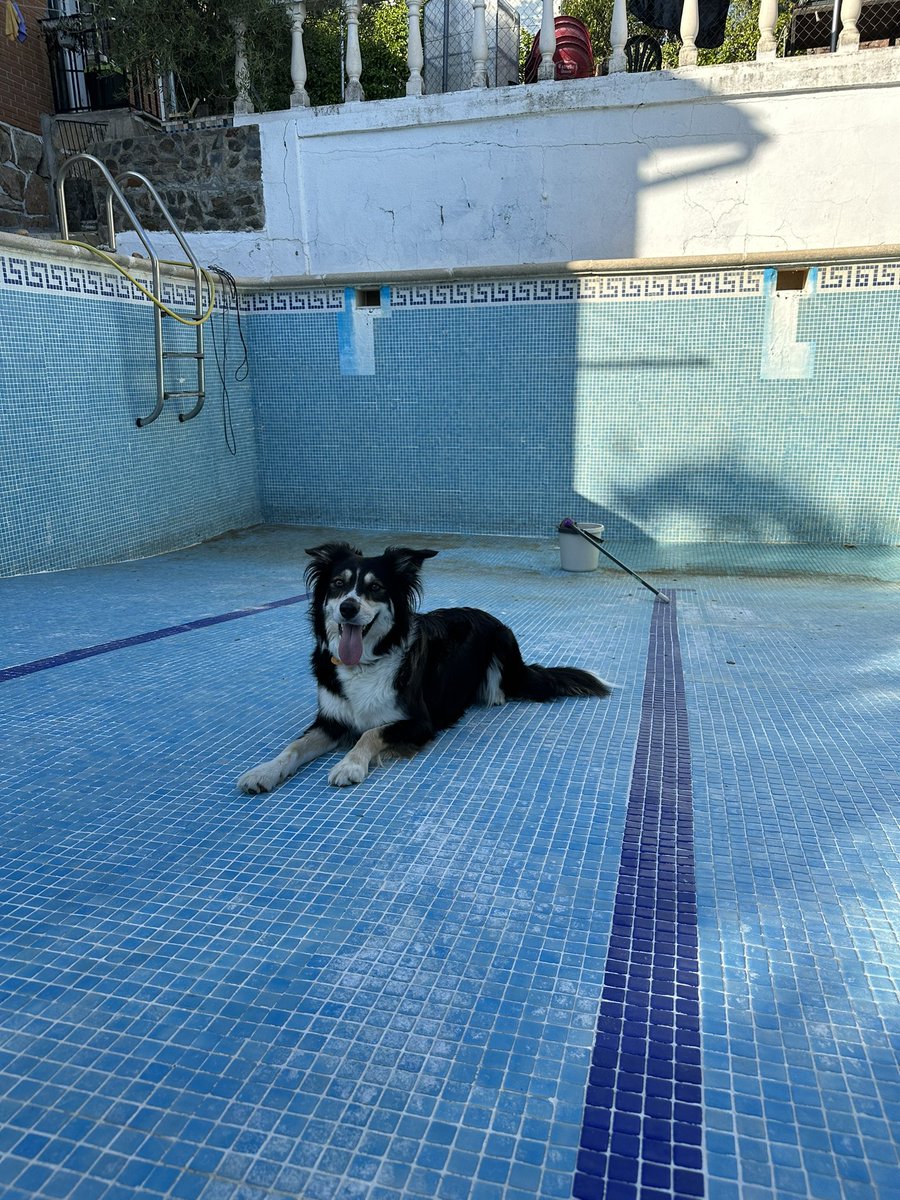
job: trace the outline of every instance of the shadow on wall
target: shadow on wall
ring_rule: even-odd
[[[613,489],[616,530],[624,519],[626,528],[663,531],[661,540],[841,544],[847,537],[846,522],[840,522],[802,485],[789,484],[775,474],[757,469],[733,455],[725,454],[717,457],[692,459],[631,486],[618,485]]]
[[[572,421],[565,441],[556,446],[570,472],[569,515],[605,525],[608,536],[619,538],[652,537],[659,526],[660,510],[680,488],[695,486],[690,473],[669,472],[644,490],[639,503],[629,488],[609,490],[622,501],[605,505],[588,498],[578,484],[586,395],[607,414],[621,404],[639,412],[646,397],[646,380],[663,395],[676,379],[701,378],[706,391],[726,352],[719,337],[700,343],[689,323],[697,317],[697,307],[672,312],[672,306],[657,307],[661,296],[671,296],[676,306],[692,295],[711,307],[703,311],[704,322],[721,320],[713,298],[719,285],[712,271],[662,283],[632,276],[606,282],[620,299],[570,308],[575,355],[570,359],[558,354],[553,365],[556,389],[565,386]],[[733,224],[744,203],[745,169],[768,138],[739,103],[723,103],[696,83],[675,73],[666,81],[673,91],[672,101],[602,113],[595,143],[610,147],[608,172],[594,183],[598,201],[593,210],[593,243],[583,257],[604,258],[638,256],[642,201],[654,190],[670,189],[673,236],[667,254],[686,254],[690,236],[679,236],[687,209],[696,221],[698,239],[715,226],[716,210],[727,211]],[[731,529],[727,479],[709,462],[706,518],[707,536],[757,537],[764,520],[754,529],[753,509]],[[710,188],[705,204],[689,195],[692,183],[707,178]],[[744,353],[754,356],[753,376],[760,344],[754,333],[745,343]],[[657,430],[658,437],[670,436],[673,446],[685,430]],[[810,505],[805,503],[805,517],[787,537],[808,527]],[[608,321],[600,309],[615,306],[616,318]],[[602,469],[616,471],[612,455]],[[600,328],[584,336],[592,320]],[[759,491],[751,499],[759,507]],[[614,126],[624,120],[624,132]]]
[[[420,117],[386,125],[370,127],[324,130],[309,138],[290,124],[262,135],[272,141],[272,166],[266,168],[267,228],[281,239],[271,250],[295,255],[294,267],[315,275],[365,270],[389,276],[399,270],[437,269],[635,257],[639,254],[684,254],[696,245],[721,244],[725,233],[740,235],[747,202],[746,167],[768,139],[742,100],[725,100],[677,71],[561,82],[551,88],[501,88],[480,98],[475,92],[429,97]],[[285,167],[282,142],[294,142],[299,131],[304,153]]]
[[[595,301],[573,302],[547,281],[424,284],[392,289],[392,302],[372,321],[267,314],[254,320],[254,393],[257,399],[263,506],[266,521],[356,527],[546,535],[566,516],[605,524],[610,537],[644,536],[636,518],[609,511],[609,486],[586,500],[572,473],[579,446],[578,409],[587,400],[608,413],[616,405],[639,405],[644,379],[653,376],[664,394],[675,377],[710,377],[721,368],[722,345],[683,334],[692,317],[680,300],[716,320],[709,279],[680,277],[669,303],[666,281],[624,277],[593,282],[605,290]],[[677,189],[689,180],[713,174],[715,203],[740,203],[735,180],[766,139],[740,105],[723,103],[692,81],[674,77],[653,81],[655,100],[669,87],[673,101],[575,112],[572,120],[590,118],[590,144],[574,152],[571,144],[536,144],[562,125],[528,120],[492,149],[490,187],[473,176],[482,160],[474,143],[462,174],[449,175],[450,147],[436,157],[433,144],[384,147],[382,167],[367,184],[364,224],[359,223],[358,179],[354,197],[358,227],[374,253],[393,245],[397,234],[379,225],[398,180],[403,180],[411,232],[433,218],[442,199],[443,222],[431,245],[423,234],[418,261],[431,265],[436,254],[472,257],[477,244],[504,261],[559,261],[577,246],[580,257],[633,257],[640,200],[643,189],[673,188],[674,229],[681,223]],[[534,170],[539,149],[547,195],[536,211]],[[589,308],[599,322],[597,335],[586,341],[580,323]],[[600,469],[614,480],[616,463],[606,464],[600,437]],[[402,171],[392,174],[390,159],[408,151]],[[578,209],[586,220],[575,230],[570,215]],[[523,213],[530,190],[530,220],[516,224]],[[669,334],[658,324],[668,311]],[[373,344],[363,354],[363,331]],[[684,249],[673,235],[672,254]],[[350,163],[334,159],[336,173]]]
[[[746,167],[769,138],[739,101],[723,102],[704,87],[676,72],[660,72],[648,77],[626,76],[626,84],[635,90],[635,102],[577,114],[589,121],[589,133],[579,133],[584,142],[576,155],[571,145],[577,138],[560,137],[558,145],[543,148],[543,190],[550,193],[545,226],[560,242],[540,250],[572,250],[563,256],[582,259],[630,258],[645,255],[651,243],[656,254],[683,255],[716,231],[719,219],[727,220],[728,228],[739,232],[746,196]],[[558,214],[580,213],[578,230],[554,229],[554,206]],[[553,176],[565,192],[553,195]],[[641,212],[642,204],[653,198],[652,211]],[[653,228],[651,223],[663,221],[668,229]],[[527,147],[528,124],[521,139]]]

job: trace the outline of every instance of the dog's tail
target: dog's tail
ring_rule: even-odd
[[[611,693],[612,685],[587,671],[572,667],[546,667],[535,664],[527,665],[522,663],[520,669],[511,673],[513,678],[504,680],[504,690],[509,698],[542,702],[569,696],[585,696],[604,697]]]

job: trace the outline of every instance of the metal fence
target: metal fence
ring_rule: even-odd
[[[104,140],[108,129],[108,123],[92,121],[59,118],[54,123],[56,134],[56,150],[59,157],[64,159],[80,153],[91,152],[95,144]],[[90,172],[87,163],[74,164],[69,174],[69,178],[89,178]]]
[[[115,67],[111,56],[107,30],[89,14],[75,13],[50,17],[40,21],[47,46],[55,112],[61,114],[130,108],[160,120],[164,116],[161,91],[156,74],[150,65],[141,66],[126,75]]]
[[[841,29],[839,0],[835,6],[834,0],[808,0],[795,7],[785,35],[785,55],[829,52]],[[900,0],[873,0],[863,3],[858,22],[861,44],[896,45],[900,36]]]
[[[98,230],[98,214],[92,179],[93,172],[89,163],[73,163],[67,174],[66,185],[67,210],[71,230],[83,233],[88,233]],[[85,152],[94,153],[95,147],[105,139],[108,129],[108,122],[72,118],[58,117],[53,122],[53,144],[59,166],[73,155]]]
[[[474,22],[474,13],[471,0],[430,0],[424,7],[423,34],[425,93],[430,94],[463,90],[471,87],[473,70],[472,46]],[[488,86],[505,86],[519,83],[519,13],[507,0],[486,0],[485,11],[488,45]]]
[[[517,6],[522,29],[533,35],[539,32],[542,23],[543,7],[543,0],[522,0]]]

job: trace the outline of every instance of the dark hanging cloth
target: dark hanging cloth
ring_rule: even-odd
[[[682,0],[628,0],[627,9],[634,18],[650,26],[679,36],[682,10]],[[697,48],[717,48],[723,44],[729,0],[698,0],[699,14],[699,27],[696,42]]]

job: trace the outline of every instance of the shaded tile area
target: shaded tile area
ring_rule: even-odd
[[[691,802],[691,760],[674,591],[668,589],[669,603],[654,603],[640,725],[624,833],[615,904],[574,1189],[579,1200],[661,1200],[665,1195],[686,1198],[703,1196],[697,926]]]
[[[600,573],[581,576],[560,571],[557,537],[500,537],[352,527],[261,526],[226,534],[198,546],[149,559],[6,579],[0,589],[0,668],[86,646],[255,605],[302,592],[307,548],[328,540],[349,540],[369,553],[380,553],[388,544],[431,545],[441,553],[428,564],[432,587],[445,580],[451,589],[456,579],[479,581],[487,570],[514,581],[533,574],[565,582],[565,593],[595,592],[599,579],[613,587],[626,582],[619,568],[602,556]],[[832,579],[900,581],[900,548],[780,545],[659,543],[646,539],[603,543],[627,566],[650,577],[655,586],[682,584],[690,588],[695,577],[781,577],[797,580],[827,577]]]
[[[706,582],[681,614],[694,766],[695,845],[700,923],[705,1144],[710,1200],[887,1200],[900,1194],[897,1133],[900,1126],[900,984],[897,797],[900,792],[900,696],[897,689],[900,635],[896,589],[834,582],[822,587],[785,581],[726,582],[714,587]]]
[[[302,606],[287,607],[63,665],[3,684],[10,740],[1,768],[0,1196],[20,1197],[198,1197],[211,1200],[264,1197],[565,1197],[571,1192],[637,725],[650,606],[601,576],[561,580],[508,567],[487,572],[476,554],[469,566],[429,576],[427,607],[476,600],[514,625],[528,660],[573,663],[610,673],[621,686],[612,701],[476,710],[427,754],[376,772],[357,790],[327,787],[328,759],[312,765],[272,798],[243,798],[233,790],[236,774],[282,745],[311,714],[314,694],[305,673],[310,637]]]
[[[254,615],[260,612],[304,602],[309,598],[304,594],[229,613],[201,618],[127,637],[70,650],[59,654],[0,669],[0,683],[13,679],[77,662],[102,654],[109,653],[169,637],[178,636],[182,634]]]
[[[319,527],[257,527],[224,535],[197,546],[153,558],[6,579],[0,588],[0,625],[4,634],[0,650],[0,668],[168,627],[260,605],[305,591],[306,548],[331,540],[349,540],[369,553],[380,553],[388,544],[430,545],[440,551],[439,558],[429,563],[429,578],[434,587],[443,579],[478,583],[486,568],[511,573],[508,578],[555,573],[560,578],[558,549],[554,539],[496,538],[431,533]],[[598,577],[569,576],[569,591],[595,592]]]

